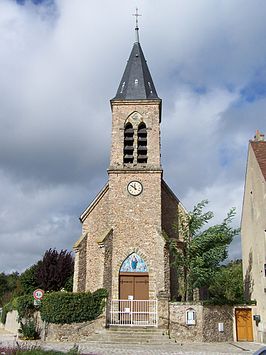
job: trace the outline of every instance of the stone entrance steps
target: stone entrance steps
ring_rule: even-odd
[[[175,343],[174,339],[170,339],[167,330],[154,328],[148,328],[142,327],[144,328],[134,327],[111,327],[101,332],[101,333],[90,336],[87,340],[89,342],[106,343],[115,344],[113,343],[122,344],[120,343],[129,344],[171,344]]]

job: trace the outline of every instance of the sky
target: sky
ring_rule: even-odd
[[[132,15],[137,4],[139,11],[140,41],[158,94],[163,101],[161,132],[162,160],[165,180],[188,211],[202,199],[209,199],[208,208],[216,213],[213,223],[220,223],[232,206],[236,208],[235,228],[240,224],[248,143],[257,129],[266,134],[266,43],[265,0],[140,0],[136,3],[129,0],[103,0],[96,2],[85,0],[0,0],[0,246],[0,272],[22,271],[42,258],[45,250],[52,248],[72,250],[72,246],[81,234],[80,215],[106,183],[111,139],[111,113],[109,100],[114,97],[134,42],[135,19]],[[230,248],[230,260],[241,257],[240,238],[236,237]]]

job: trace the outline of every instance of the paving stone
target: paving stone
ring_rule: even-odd
[[[234,342],[228,343],[186,343],[164,344],[151,345],[151,344],[140,345],[128,344],[117,344],[91,343],[81,342],[76,344],[67,342],[56,342],[30,341],[24,342],[26,341],[17,340],[16,335],[0,330],[0,348],[4,346],[13,347],[17,345],[29,348],[36,347],[36,346],[41,347],[47,350],[58,350],[66,352],[68,351],[76,345],[78,345],[79,349],[82,354],[95,355],[176,355],[180,354],[193,355],[197,354],[200,355],[210,355],[239,354],[243,353],[248,354],[252,354],[257,350],[266,345],[262,344],[244,342],[238,343]]]

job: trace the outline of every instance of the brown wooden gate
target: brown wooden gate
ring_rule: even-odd
[[[149,278],[148,273],[120,273],[119,280],[119,298],[124,300],[128,300],[128,296],[133,296],[134,301],[135,300],[148,300],[149,298]]]
[[[253,341],[252,317],[252,313],[251,309],[246,309],[242,308],[244,309],[236,309],[235,312],[236,325],[237,341]]]

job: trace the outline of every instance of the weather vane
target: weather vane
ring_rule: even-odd
[[[138,13],[138,9],[136,6],[136,13],[131,15],[136,17],[136,29],[138,29],[138,17],[142,16],[142,15]]]

